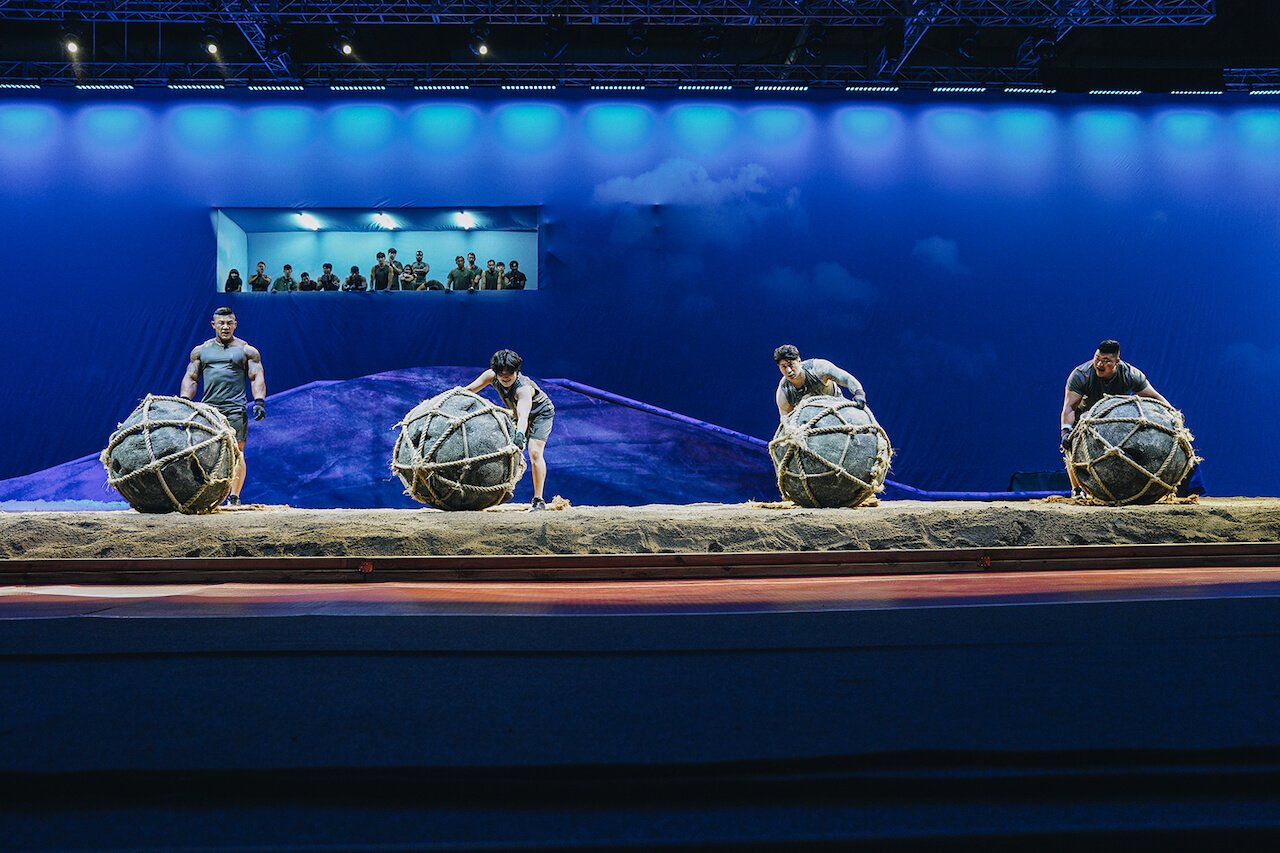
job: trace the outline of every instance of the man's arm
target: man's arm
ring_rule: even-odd
[[[780,415],[780,419],[783,419],[794,409],[788,400],[784,389],[779,385],[775,394],[775,399]]]
[[[857,379],[847,372],[828,361],[820,360],[818,367],[822,378],[833,381],[838,385],[849,390],[853,400],[865,406],[866,402],[865,391]]]
[[[495,376],[494,370],[487,369],[478,377],[473,382],[466,386],[465,390],[476,393],[483,389],[491,384]]]
[[[182,380],[180,390],[180,396],[189,400],[194,400],[197,391],[200,367],[200,347],[196,346],[191,352],[185,374]]]
[[[1077,417],[1076,410],[1083,400],[1083,396],[1068,387],[1065,391],[1064,400],[1064,404],[1062,409],[1060,423],[1063,428],[1069,428],[1074,426]]]
[[[1134,393],[1139,396],[1157,400],[1173,408],[1168,402],[1153,386],[1149,384],[1142,390]]]
[[[531,410],[533,395],[533,389],[527,386],[517,389],[516,400],[516,428],[518,433],[527,434],[529,415]]]
[[[247,370],[253,396],[253,416],[256,421],[265,418],[265,401],[266,393],[265,376],[259,351],[254,347],[246,345],[245,350]]]

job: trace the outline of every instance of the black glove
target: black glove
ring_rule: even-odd
[[[863,410],[866,408],[866,401],[862,398],[854,397],[851,401],[856,408]]]
[[[253,416],[253,420],[258,421],[263,420],[266,416],[265,401],[261,399],[255,399],[252,406]]]
[[[527,444],[527,440],[525,434],[521,431],[517,430],[514,434],[513,439],[514,443],[520,450],[524,450]]]
[[[1061,439],[1060,446],[1064,451],[1069,450],[1071,443],[1073,432],[1072,427],[1064,426],[1061,431]]]

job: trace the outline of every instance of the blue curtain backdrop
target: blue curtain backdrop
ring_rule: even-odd
[[[532,375],[566,377],[761,437],[775,427],[773,347],[788,341],[857,374],[897,450],[893,478],[927,489],[1003,489],[1011,472],[1057,468],[1058,416],[1066,374],[1108,336],[1188,418],[1215,494],[1277,494],[1280,349],[1275,271],[1280,260],[1280,110],[1246,100],[1012,100],[996,94],[962,100],[610,100],[579,98],[382,100],[266,94],[184,97],[166,93],[107,98],[81,93],[0,99],[0,193],[7,328],[0,338],[0,478],[37,470],[95,450],[144,393],[176,393],[190,347],[208,337],[211,309],[230,301],[240,317],[240,334],[262,350],[270,390],[418,365],[484,363],[500,346],[518,349]],[[214,207],[379,207],[540,205],[543,215],[538,293],[220,296],[214,293]]]

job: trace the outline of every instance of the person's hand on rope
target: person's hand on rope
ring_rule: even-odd
[[[1063,426],[1061,429],[1061,438],[1060,445],[1063,451],[1069,450],[1071,443],[1073,432],[1073,427],[1069,426]]]
[[[864,397],[854,396],[851,401],[855,407],[861,410],[865,410],[866,406],[866,401]]]
[[[265,401],[262,399],[254,399],[252,410],[254,420],[257,421],[263,420],[266,416]]]
[[[527,440],[524,431],[516,430],[513,437],[514,444],[521,450],[524,450],[527,444]]]

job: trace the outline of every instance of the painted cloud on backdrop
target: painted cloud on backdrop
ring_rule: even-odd
[[[915,242],[912,252],[912,257],[917,258],[938,270],[953,275],[961,275],[967,273],[969,269],[959,260],[959,250],[957,242],[937,236],[932,236]]]

